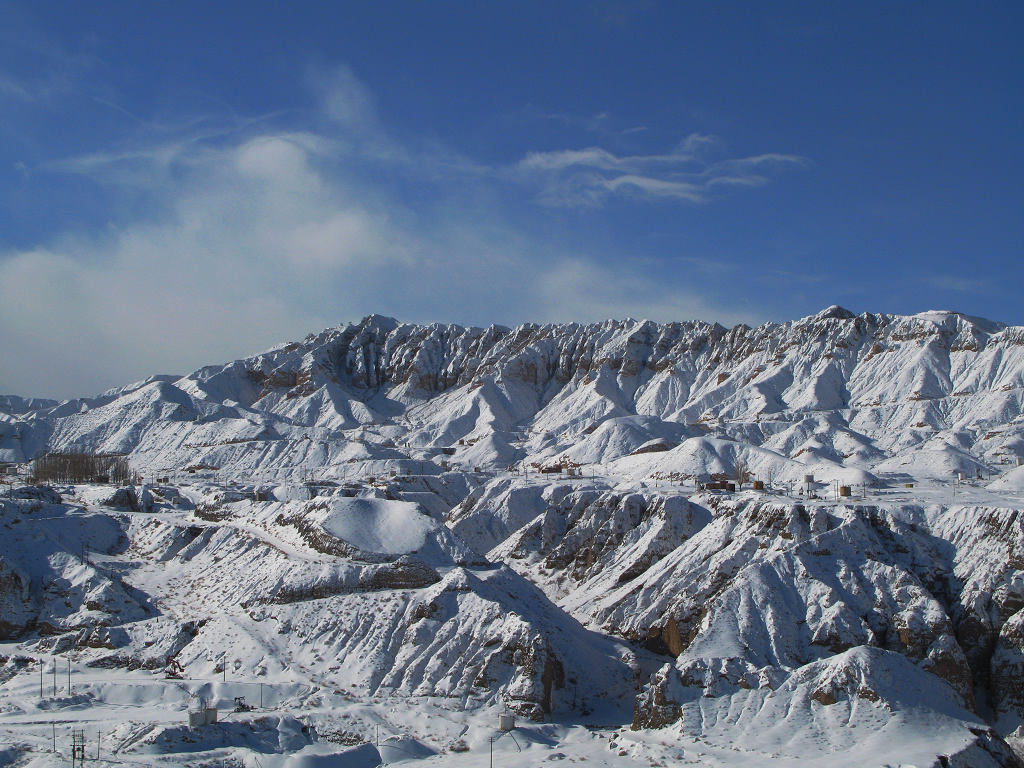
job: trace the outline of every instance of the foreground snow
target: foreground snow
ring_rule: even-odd
[[[883,491],[850,504],[761,494],[693,494],[673,485],[624,491],[616,477],[542,479],[495,475],[440,522],[400,493],[430,479],[396,478],[389,487],[335,488],[302,502],[291,485],[263,490],[286,501],[255,501],[250,490],[215,485],[148,488],[149,512],[110,508],[111,488],[24,489],[2,503],[5,644],[0,645],[0,729],[8,758],[24,765],[57,765],[67,761],[72,728],[84,728],[91,756],[98,745],[112,763],[206,765],[366,765],[413,760],[429,765],[476,765],[493,742],[496,765],[565,760],[614,765],[804,765],[827,758],[831,765],[932,765],[943,754],[956,766],[1014,765],[1001,733],[1013,740],[1021,716],[1013,697],[1018,678],[973,689],[970,664],[956,637],[971,611],[1024,592],[1024,573],[998,564],[1024,537],[1010,510],[1020,507],[1020,492],[964,485],[957,506],[945,504],[946,486]],[[958,603],[937,600],[921,576],[947,570],[961,582]],[[203,700],[220,709],[220,724],[188,729],[186,712]],[[496,730],[501,712],[518,712],[518,728],[507,735]],[[169,655],[184,667],[184,679],[165,679],[164,662]],[[1012,633],[997,642],[997,656],[1016,653]],[[461,538],[462,531],[479,546],[498,540],[486,559]],[[969,709],[979,705],[999,720],[995,729]],[[241,695],[256,711],[229,713]],[[700,607],[698,622],[684,628],[690,605]],[[490,529],[473,521],[481,517],[505,521]],[[59,755],[49,754],[55,732]]]

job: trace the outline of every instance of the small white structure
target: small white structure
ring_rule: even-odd
[[[511,713],[501,713],[499,716],[499,730],[505,732],[513,730],[515,727],[515,716]]]
[[[198,710],[190,710],[188,714],[189,727],[200,727],[217,723],[218,710],[214,707],[203,704]]]
[[[813,483],[815,482],[813,474],[806,474],[804,477],[804,483],[808,484]]]

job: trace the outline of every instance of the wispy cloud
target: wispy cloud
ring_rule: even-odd
[[[731,303],[726,305],[688,290],[681,290],[679,285],[660,280],[652,273],[635,270],[620,271],[597,265],[588,260],[569,257],[546,267],[536,278],[538,289],[552,308],[558,308],[543,319],[554,321],[573,321],[631,317],[664,321],[684,319],[704,319],[730,325],[741,323],[756,324],[764,319]],[[642,303],[635,300],[638,296],[644,296]]]
[[[102,81],[90,79],[92,74],[103,69],[102,60],[85,47],[75,50],[70,50],[43,33],[35,25],[22,16],[17,8],[4,8],[4,22],[0,29],[0,44],[6,54],[0,67],[0,98],[39,105],[52,104],[59,99],[80,94],[87,89],[94,94],[108,95],[108,90]]]
[[[928,275],[924,278],[925,282],[934,288],[943,291],[948,291],[964,293],[974,293],[987,290],[990,286],[986,281],[979,279],[958,275],[941,275],[934,274]]]
[[[593,114],[573,114],[566,112],[559,112],[543,111],[531,106],[526,108],[515,116],[519,119],[524,119],[530,122],[535,121],[550,122],[564,126],[568,128],[579,129],[606,138],[624,137],[645,132],[649,130],[648,126],[624,123],[608,111],[603,111]]]
[[[786,166],[802,165],[807,161],[800,156],[777,153],[770,153],[738,158],[716,158],[713,151],[722,145],[716,137],[699,134],[691,134],[683,138],[669,153],[638,155],[619,155],[600,147],[528,153],[516,166],[524,179],[540,185],[538,200],[549,206],[600,206],[616,195],[629,195],[652,199],[666,199],[697,203],[708,202],[717,187],[754,187],[769,184],[770,174]]]

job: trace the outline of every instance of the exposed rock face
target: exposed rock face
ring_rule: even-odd
[[[637,697],[634,709],[634,717],[632,726],[634,730],[663,727],[678,721],[682,713],[680,703],[684,697],[680,674],[674,665],[666,664],[657,673],[653,675]]]
[[[28,629],[35,624],[35,613],[30,587],[31,583],[29,577],[20,569],[10,563],[4,558],[0,556],[0,640],[6,641],[19,637]]]
[[[106,506],[136,511],[140,511],[140,503],[138,495],[133,487],[123,487],[116,490],[103,502]]]
[[[436,570],[421,561],[409,556],[402,556],[396,562],[376,567],[365,581],[365,587],[369,589],[413,589],[422,588],[438,582],[440,578]]]

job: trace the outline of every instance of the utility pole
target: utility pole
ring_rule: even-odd
[[[98,763],[100,759],[101,743],[102,731],[98,730],[97,737],[97,753],[96,760]]]
[[[43,679],[44,675],[44,661],[40,658],[40,699],[42,700],[44,697],[44,683]]]
[[[53,696],[56,697],[57,693],[57,668],[56,661],[55,657],[52,657],[52,682]]]
[[[80,767],[84,768],[85,756],[85,745],[84,730],[72,729],[72,768],[76,765],[76,761]]]

